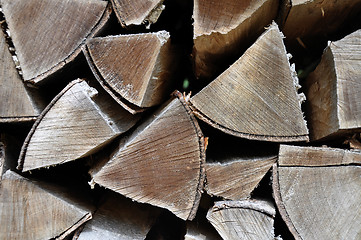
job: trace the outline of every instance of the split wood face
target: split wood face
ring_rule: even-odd
[[[338,149],[305,147],[301,147],[281,145],[279,156],[279,166],[274,165],[273,174],[273,184],[275,199],[278,207],[282,216],[290,230],[296,239],[358,239],[361,235],[360,227],[361,221],[361,211],[359,206],[361,205],[361,153]]]
[[[324,138],[331,137],[346,133],[355,132],[361,132],[361,102],[358,95],[361,91],[361,63],[359,59],[361,58],[361,30],[359,30],[338,41],[330,43],[324,52],[320,63],[307,79],[307,92],[309,112],[310,132],[312,140],[318,140]]]
[[[205,166],[207,178],[206,185],[206,189],[208,194],[217,196],[232,200],[238,200],[250,197],[251,193],[257,186],[262,179],[277,159],[273,158],[246,160],[240,160],[227,163],[206,163]]]
[[[193,17],[194,19],[194,47],[193,51],[195,75],[199,78],[203,78],[208,79],[214,76],[222,65],[229,61],[228,58],[235,58],[240,55],[243,49],[239,46],[249,46],[263,31],[265,26],[271,23],[272,19],[276,17],[278,6],[278,1],[274,0],[258,0],[236,1],[233,0],[219,1],[195,0],[194,5]]]
[[[134,202],[118,194],[114,193],[115,194],[108,195],[105,201],[94,214],[93,219],[87,223],[77,239],[78,240],[100,240],[98,239],[115,240],[121,239],[128,240],[144,240],[146,237],[150,229],[153,225],[161,212],[159,208],[156,208],[149,205],[141,204]]]
[[[170,79],[174,68],[174,64],[173,60],[174,54],[171,50],[169,33],[165,31],[161,31],[156,33],[110,36],[112,37],[94,38],[88,42],[84,51],[87,57],[88,62],[92,69],[94,74],[105,90],[119,103],[131,112],[135,112],[142,111],[144,107],[150,107],[161,103],[164,99],[165,95],[169,96],[171,83]]]
[[[151,24],[156,22],[161,13],[164,8],[162,4],[164,0],[149,0],[145,1],[141,0],[132,0],[134,1],[126,0],[111,0],[114,10],[119,21],[123,26],[140,25],[146,23]]]
[[[222,201],[216,202],[214,206],[207,212],[207,218],[216,229],[223,239],[250,239],[259,240],[274,239],[274,231],[273,227],[275,214],[276,213],[274,208],[269,202],[258,200],[245,200],[241,201]]]
[[[296,86],[298,85],[297,78],[291,69],[285,47],[282,39],[283,37],[274,23],[243,55],[243,56],[232,65],[222,74],[190,99],[191,106],[195,113],[200,119],[221,130],[229,134],[250,139],[273,141],[301,141],[308,140],[308,132],[301,108],[300,97],[297,93]]]
[[[25,1],[21,0],[1,0],[3,12],[10,31],[12,40],[16,50],[17,55],[23,75],[25,81],[29,81],[36,83],[42,80],[63,67],[67,63],[73,60],[81,51],[81,46],[85,44],[85,40],[95,34],[106,22],[110,14],[111,10],[107,6],[107,1],[89,0],[29,0]]]
[[[11,171],[7,171],[3,176],[0,186],[0,239],[52,239],[61,236],[65,237],[69,233],[67,230],[78,227],[91,218],[91,211],[86,207],[82,207],[45,189],[25,178]]]
[[[119,148],[113,155],[110,161],[95,174],[93,178],[94,182],[139,202],[146,203],[168,209],[181,219],[193,219],[197,210],[203,185],[204,176],[203,165],[205,157],[203,136],[196,121],[187,105],[183,101],[181,96],[162,106],[151,118],[136,129],[124,142],[120,144]]]
[[[308,38],[318,36],[326,36],[332,34],[340,29],[345,24],[346,20],[351,19],[358,14],[361,4],[361,0],[342,0],[344,1],[337,0],[333,1],[315,0],[292,0],[292,5],[287,16],[284,26],[283,31],[286,37],[286,41],[298,38]]]
[[[58,94],[42,113],[39,117],[28,135],[22,148],[18,168],[24,171],[38,168],[47,167],[63,163],[87,156],[117,136],[126,131],[134,125],[139,118],[130,114],[110,99],[99,96],[99,101],[97,101],[97,91],[93,88],[89,87],[85,81],[75,80],[68,85],[62,92]]]
[[[0,31],[0,97],[2,100],[0,103],[0,122],[11,122],[28,121],[35,120],[40,113],[42,109],[36,105],[27,91],[17,71],[11,55],[5,40],[5,37],[2,31]]]

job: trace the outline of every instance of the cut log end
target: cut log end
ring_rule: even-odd
[[[191,98],[189,102],[196,116],[216,128],[220,129],[226,133],[245,138],[259,140],[285,142],[298,141],[308,141],[308,132],[301,108],[302,94],[298,95],[297,90],[299,87],[298,81],[293,68],[290,64],[286,50],[283,41],[283,36],[274,22],[268,29],[240,58],[216,79]]]
[[[205,148],[203,135],[189,107],[185,103],[181,94],[178,92],[174,94],[179,97],[174,99],[164,105],[149,119],[132,132],[113,155],[110,161],[93,176],[94,182],[139,202],[147,203],[168,209],[181,219],[194,219],[198,207],[203,187],[204,175]]]

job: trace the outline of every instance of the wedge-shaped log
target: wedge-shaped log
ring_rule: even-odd
[[[278,8],[278,0],[256,0],[238,1],[234,0],[218,1],[196,0],[194,4],[193,19],[194,17],[194,45],[193,52],[195,73],[198,78],[205,78],[210,79],[216,75],[222,68],[224,69],[240,56],[241,52],[245,50],[264,30],[264,27],[269,24],[276,16]]]
[[[25,171],[38,168],[47,167],[75,160],[89,155],[117,136],[123,133],[132,127],[140,117],[134,116],[125,110],[104,93],[97,96],[97,90],[89,86],[85,81],[75,80],[68,85],[62,92],[58,94],[39,116],[28,135],[23,145],[19,159],[18,169]]]
[[[98,38],[91,39],[83,50],[87,58],[88,63],[97,79],[106,91],[120,104],[130,112],[135,113],[144,110],[143,107],[150,107],[159,104],[164,101],[164,97],[169,97],[173,70],[175,69],[174,56],[170,42],[170,36],[168,32],[164,31],[153,33],[138,34],[128,35],[121,35]]]
[[[282,217],[290,230],[296,239],[359,239],[361,232],[360,226],[361,222],[361,212],[360,208],[361,202],[361,153],[338,149],[293,146],[281,145],[279,155],[279,167],[275,164],[273,170],[273,187],[274,195],[277,205]]]
[[[310,38],[329,36],[335,33],[345,26],[346,22],[360,13],[361,7],[361,0],[336,0],[332,1],[316,0],[292,0],[291,6],[285,20],[284,26],[282,30],[286,36],[286,40],[293,40],[298,38],[302,39],[305,38],[312,39]],[[288,1],[284,1],[285,4],[288,4]]]
[[[219,233],[223,239],[260,239],[258,240],[274,239],[274,231],[273,227],[275,214],[276,214],[275,209],[272,204],[266,201],[256,200],[244,200],[242,201],[222,201],[216,202],[214,206],[208,211],[207,218]]]
[[[125,239],[134,240],[138,239],[141,240],[145,239],[150,229],[156,221],[158,216],[161,211],[157,208],[148,205],[136,203],[116,193],[108,194],[105,201],[94,214],[93,219],[86,223],[85,227],[80,234],[78,240],[93,240],[103,239],[110,240]]]
[[[11,122],[30,121],[34,121],[43,109],[44,105],[40,99],[33,100],[33,96],[29,94],[28,90],[25,86],[18,73],[11,55],[6,42],[5,37],[2,31],[0,31],[0,99],[3,99],[0,103],[0,122]]]
[[[191,106],[194,110],[196,115],[202,120],[226,133],[245,138],[252,139],[270,141],[301,141],[308,140],[308,132],[301,108],[301,101],[300,97],[297,93],[298,80],[294,72],[291,68],[283,41],[283,36],[276,24],[272,24],[268,30],[263,34],[259,38],[239,59],[217,78],[190,99]]]
[[[306,84],[307,88],[306,94],[308,99],[308,118],[310,129],[310,136],[311,140],[318,140],[324,138],[330,138],[337,137],[344,134],[349,134],[353,132],[361,132],[361,103],[360,99],[361,85],[361,30],[359,30],[338,41],[329,43],[329,46],[325,49],[320,63],[315,70],[308,76]]]
[[[168,209],[181,219],[193,219],[198,207],[203,186],[204,176],[203,163],[205,158],[204,139],[197,122],[180,93],[176,93],[178,97],[166,103],[145,122],[132,133],[122,141],[108,163],[103,166],[98,172],[93,173],[93,181],[103,186],[142,203],[147,203]]]
[[[231,162],[219,163],[206,163],[205,166],[207,179],[206,186],[207,193],[227,199],[232,200],[238,200],[250,197],[251,193],[257,186],[262,179],[275,162],[277,157],[268,157],[266,158],[261,158],[250,160],[245,160],[239,159]]]
[[[107,21],[111,12],[111,7],[106,1],[92,0],[30,0],[26,1],[18,0],[1,0],[2,9],[11,34],[11,36],[25,81],[29,81],[33,83],[37,83],[59,70],[66,64],[72,61],[81,51],[81,46],[85,44],[85,40],[95,35],[103,26]]]
[[[92,207],[87,206],[76,200],[64,196],[62,191],[58,191],[48,190],[53,187],[42,185],[38,182],[33,182],[9,170],[3,176],[0,186],[0,239],[9,239],[63,239],[78,227],[92,217]]]
[[[134,25],[140,25],[145,24],[149,25],[155,23],[164,9],[164,5],[162,4],[164,0],[152,0],[148,1],[136,0],[131,1],[129,0],[111,0],[114,10],[119,21],[124,27]]]

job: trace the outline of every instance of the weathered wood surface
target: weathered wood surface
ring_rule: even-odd
[[[47,167],[71,161],[91,154],[116,137],[131,128],[138,120],[140,116],[135,116],[126,111],[108,96],[104,94],[98,94],[97,90],[89,86],[85,81],[75,80],[68,85],[62,92],[57,95],[41,114],[33,126],[25,141],[21,151],[18,168],[24,171],[38,168]]]
[[[187,221],[186,224],[186,232],[184,236],[184,240],[222,240],[221,236],[218,233],[208,221],[204,218],[200,218],[196,217],[193,221]]]
[[[54,238],[59,239],[63,239],[79,226],[90,219],[92,209],[87,206],[79,204],[70,199],[62,197],[62,192],[52,192],[37,183],[31,181],[9,170],[3,176],[0,186],[0,239],[50,239]]]
[[[245,200],[241,201],[222,201],[216,202],[214,206],[208,211],[207,218],[216,229],[223,239],[227,240],[236,239],[260,239],[258,240],[274,239],[274,228],[273,230],[274,219],[276,212],[274,207],[269,202],[261,200]]]
[[[134,25],[140,25],[145,24],[149,25],[155,23],[164,9],[164,5],[162,4],[164,0],[151,0],[147,1],[137,0],[133,1],[127,0],[111,0],[114,10],[119,21],[124,27]]]
[[[106,1],[92,0],[30,0],[26,1],[18,0],[1,0],[2,9],[11,34],[11,38],[16,50],[24,80],[37,83],[59,70],[66,64],[72,61],[81,52],[81,46],[85,44],[85,41],[96,34],[103,26],[107,21],[111,12],[111,6]]]
[[[120,143],[119,148],[115,152],[109,162],[96,173],[92,172],[94,182],[139,202],[146,203],[168,209],[181,219],[194,219],[197,210],[203,188],[204,174],[203,166],[205,158],[204,143],[204,138],[196,120],[180,93],[177,93],[178,97],[166,103],[146,121]]]
[[[118,194],[114,193],[107,195],[105,200],[95,213],[92,219],[86,223],[77,240],[100,240],[98,239],[115,240],[119,239],[126,240],[134,240],[138,239],[141,240],[145,239],[150,229],[155,222],[161,210],[157,208],[133,202],[129,199],[127,199]]]
[[[43,104],[39,104],[34,100],[32,98],[19,75],[5,39],[5,37],[2,31],[0,31],[0,100],[0,122],[10,122],[31,121],[35,121],[36,117],[39,115],[42,110]]]
[[[272,166],[276,160],[276,157],[270,157],[266,158],[262,158],[250,160],[237,159],[231,162],[219,163],[205,163],[206,175],[206,190],[208,194],[217,196],[231,200],[238,200],[246,198],[249,198],[253,190],[254,190],[265,175]]]
[[[165,98],[171,93],[172,77],[176,65],[175,61],[175,54],[171,45],[169,32],[161,31],[160,32],[139,34],[111,36],[91,39],[83,50],[87,58],[88,63],[97,79],[106,91],[120,104],[130,112],[135,113],[144,110],[143,107],[150,107],[164,102]]]
[[[196,0],[194,3],[193,17],[194,21],[194,46],[193,51],[195,75],[199,78],[212,79],[224,66],[224,70],[228,64],[231,64],[230,59],[236,60],[239,56],[263,31],[265,26],[271,23],[276,16],[278,8],[278,0],[256,0],[238,1],[234,0],[218,1]]]
[[[0,145],[0,181],[1,181],[3,173],[7,170],[6,156],[5,145],[2,140],[1,138]]]
[[[245,52],[243,56],[232,65],[223,73],[194,96],[189,101],[197,117],[211,125],[229,134],[245,138],[251,139],[271,141],[303,141],[308,140],[308,132],[301,108],[301,95],[297,95],[298,81],[294,71],[291,68],[283,41],[283,36],[276,24],[272,24],[266,32],[260,36],[258,40]]]
[[[359,239],[361,235],[360,225],[361,223],[361,212],[360,208],[361,202],[361,153],[338,149],[303,147],[280,145],[279,166],[275,164],[273,170],[273,186],[274,194],[277,205],[282,217],[295,238],[304,240],[311,239]]]
[[[336,33],[342,27],[346,27],[346,21],[360,13],[361,9],[361,0],[336,0],[332,1],[316,0],[291,0],[291,6],[285,20],[284,26],[282,30],[286,37],[286,41],[290,40],[294,40],[298,38],[302,40],[304,38],[310,40],[311,37],[315,38],[319,37],[324,38],[325,36],[329,36]],[[288,4],[287,0],[284,4]]]
[[[315,70],[307,77],[307,89],[306,93],[308,101],[308,109],[310,132],[311,140],[317,140],[329,137],[336,137],[343,134],[348,134],[351,132],[361,132],[361,103],[360,99],[361,85],[361,29],[336,42],[331,42],[324,52],[320,63]]]

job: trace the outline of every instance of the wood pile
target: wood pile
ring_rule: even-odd
[[[184,239],[189,240],[236,239],[361,239],[361,0],[249,0],[245,1],[169,0],[136,1],[120,0],[0,0],[0,239],[57,239],[78,240],[101,239]]]

